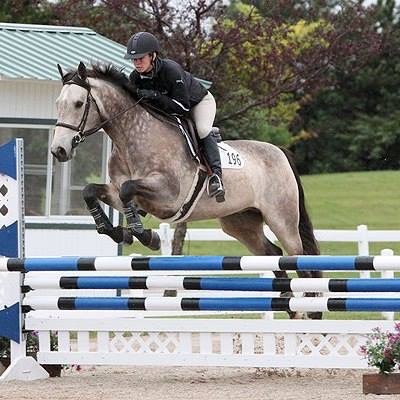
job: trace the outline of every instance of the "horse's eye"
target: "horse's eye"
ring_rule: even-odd
[[[83,106],[83,102],[82,101],[78,101],[75,103],[75,107],[77,108],[81,108]]]

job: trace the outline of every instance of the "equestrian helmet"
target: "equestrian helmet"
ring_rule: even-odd
[[[160,51],[160,45],[158,40],[155,36],[150,33],[146,32],[140,32],[135,34],[128,40],[127,47],[127,51],[124,57],[126,59],[131,59],[129,60],[140,58],[146,55],[154,52],[159,53]]]

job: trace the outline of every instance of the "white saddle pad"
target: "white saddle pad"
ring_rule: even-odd
[[[223,169],[229,168],[230,169],[238,169],[243,168],[244,164],[244,159],[239,152],[229,145],[223,142],[218,143],[221,160],[221,165]]]

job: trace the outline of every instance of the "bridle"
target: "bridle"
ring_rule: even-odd
[[[84,80],[76,73],[68,80],[62,79],[63,85],[77,85],[87,90],[87,94],[84,111],[80,122],[77,126],[69,124],[62,122],[57,122],[54,126],[64,127],[72,130],[78,132],[72,139],[72,149],[76,148],[80,143],[84,142],[87,137],[97,132],[110,122],[128,111],[136,106],[143,99],[141,98],[137,101],[131,106],[110,118],[103,120],[100,110],[96,101],[91,92],[91,87],[88,80]],[[85,130],[86,125],[90,109],[92,103],[95,105],[99,116],[102,121],[99,125],[91,129]]]

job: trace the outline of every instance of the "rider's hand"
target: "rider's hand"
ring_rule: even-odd
[[[141,89],[137,89],[137,94],[139,98],[141,98],[151,100],[156,99],[160,96],[160,92],[159,92],[155,90]]]

